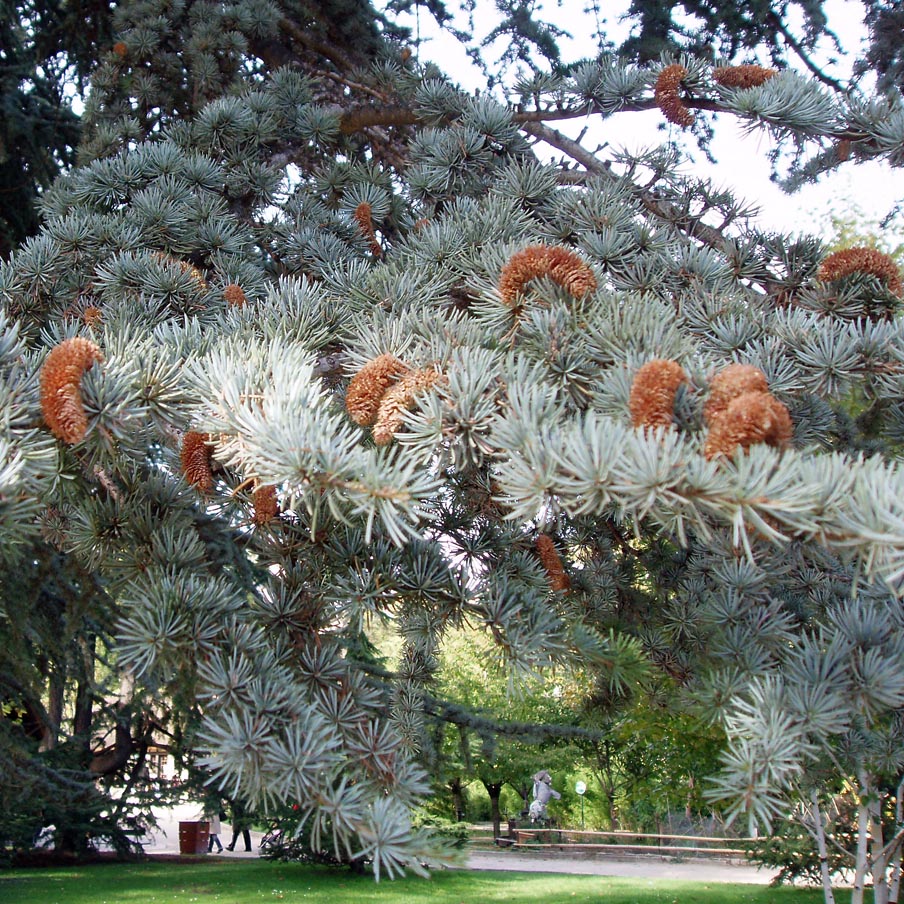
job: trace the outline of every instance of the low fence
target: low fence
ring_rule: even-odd
[[[567,850],[573,852],[587,852],[637,854],[653,854],[665,856],[693,855],[726,858],[743,858],[746,852],[745,843],[756,839],[682,835],[662,833],[639,833],[620,831],[589,831],[552,828],[526,827],[522,828],[510,825],[508,835],[493,839],[498,846],[517,848]]]

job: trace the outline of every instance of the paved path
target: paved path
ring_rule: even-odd
[[[158,829],[153,831],[144,845],[145,852],[152,855],[163,854],[179,854],[179,821],[195,821],[202,818],[198,803],[188,803],[166,808],[155,808],[153,812],[158,822]],[[223,851],[223,856],[232,857],[257,857],[259,853],[259,845],[262,833],[251,830],[252,851],[248,853],[244,852],[243,841],[240,835],[234,852]],[[232,840],[232,825],[224,820],[221,827],[220,840],[224,847]]]
[[[678,861],[657,857],[648,857],[620,860],[593,855],[589,857],[553,857],[509,851],[474,851],[468,857],[467,868],[481,870],[505,870],[610,876],[701,881],[728,883],[769,884],[775,872],[743,864],[699,859]]]
[[[731,883],[768,884],[774,873],[747,865],[699,859],[679,861],[658,857],[627,859],[604,858],[598,855],[584,856],[549,856],[543,852],[531,853],[500,850],[474,850],[468,857],[467,868],[477,870],[520,871],[646,878],[653,878]],[[145,845],[146,852],[152,855],[179,854],[178,822],[198,820],[200,815],[198,804],[183,804],[170,808],[154,810],[159,826]],[[235,852],[224,851],[221,856],[232,858],[258,857],[261,833],[252,831],[252,852],[245,853],[240,836]],[[232,836],[231,825],[224,820],[220,838],[225,847],[230,841]]]

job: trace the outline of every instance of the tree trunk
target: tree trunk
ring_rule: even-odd
[[[898,904],[901,880],[902,866],[902,850],[900,846],[895,852],[889,886],[889,904]],[[904,793],[904,779],[900,780],[896,790],[895,807],[895,826],[901,826],[904,822],[904,802],[901,797]]]
[[[121,816],[126,810],[132,791],[138,783],[145,769],[148,748],[152,738],[152,731],[149,722],[146,722],[144,731],[136,742],[135,747],[137,754],[122,793],[119,797],[114,812],[114,819],[118,822]],[[140,853],[142,847],[138,843],[136,851]]]
[[[607,804],[608,808],[609,826],[610,830],[614,832],[619,830],[619,824],[618,813],[616,805],[616,797],[614,788],[608,787],[606,791]]]
[[[89,770],[96,775],[108,775],[124,769],[131,755],[144,743],[145,747],[150,743],[152,731],[149,722],[135,714],[131,705],[134,693],[134,681],[129,675],[124,675],[120,682],[119,701],[111,706],[111,710],[114,720],[114,742],[103,749],[96,750],[89,763]],[[137,730],[133,739],[132,729],[137,717]]]
[[[692,802],[694,790],[694,780],[693,776],[689,776],[688,781],[688,790],[686,798],[685,817],[689,823],[692,819]]]
[[[612,756],[609,741],[604,741],[602,745],[594,743],[593,747],[597,763],[596,775],[607,801],[609,825],[609,831],[618,831],[618,818],[616,806],[616,796],[615,781],[612,768]]]
[[[465,812],[462,783],[460,775],[449,780],[448,784],[452,797],[454,817],[456,821],[463,821],[465,817]]]
[[[95,666],[96,642],[92,635],[81,639],[79,643],[80,663],[73,719],[73,735],[79,745],[83,750],[85,759],[89,759],[93,719],[93,702],[95,678],[94,670]]]
[[[814,789],[811,794],[812,806],[811,814],[817,846],[820,865],[820,871],[823,888],[825,904],[835,904],[828,859],[827,848],[822,814],[819,804],[818,793]]]
[[[123,770],[135,748],[135,744],[132,737],[132,712],[131,707],[119,703],[114,707],[115,720],[114,743],[93,755],[87,765],[93,775],[108,775]]]
[[[870,857],[873,882],[873,904],[888,904],[888,891],[887,870],[888,854],[885,850],[881,813],[883,799],[877,789],[876,794],[870,795],[868,807],[870,815]]]
[[[531,799],[532,785],[522,784],[515,788],[522,799],[522,804],[521,817],[524,818],[528,815]]]
[[[64,676],[54,667],[50,673],[49,679],[47,713],[48,719],[44,727],[44,732],[40,750],[50,750],[55,748],[58,740],[62,718],[64,699]]]
[[[489,795],[491,804],[491,814],[493,825],[493,839],[501,837],[501,822],[500,799],[503,782],[490,782],[481,780]]]
[[[862,767],[858,772],[859,787],[858,794],[857,842],[856,847],[854,881],[851,896],[851,904],[863,904],[865,881],[867,870],[869,831],[869,814],[867,804],[869,789],[869,779]]]

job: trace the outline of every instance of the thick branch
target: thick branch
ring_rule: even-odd
[[[375,126],[397,126],[417,124],[420,120],[417,114],[408,107],[390,106],[366,106],[347,111],[341,116],[341,131],[345,134],[352,134],[363,129]],[[606,117],[612,115],[611,111],[606,111],[595,105],[555,109],[515,110],[511,113],[513,123],[523,126],[526,124],[568,120],[594,115]],[[709,110],[716,112],[724,111],[724,107],[714,100],[702,99],[688,99],[684,102],[689,108]],[[653,98],[624,105],[618,112],[642,112],[656,108],[657,104]]]
[[[532,737],[577,739],[604,740],[605,733],[580,726],[563,724],[541,724],[525,722],[498,720],[448,702],[424,695],[425,712],[450,724],[484,730],[488,729],[498,735],[525,739]]]
[[[134,744],[131,734],[131,713],[129,709],[124,708],[117,711],[115,727],[114,744],[95,754],[90,762],[89,769],[93,775],[109,775],[120,771],[126,764],[134,748]]]
[[[658,104],[654,98],[626,103],[616,111],[605,110],[593,103],[586,106],[555,109],[517,110],[512,113],[513,122],[520,124],[530,122],[558,121],[578,118],[590,115],[596,115],[607,117],[624,112],[642,112],[658,108]],[[704,98],[687,98],[681,101],[687,108],[720,112],[725,112],[725,107],[717,101]]]
[[[490,715],[423,693],[422,698],[425,713],[443,722],[456,725],[461,729],[472,728],[476,730],[489,731],[499,735],[523,739],[532,737],[576,739],[594,741],[603,741],[608,736],[606,732],[575,725],[548,723],[543,724],[495,719]],[[396,674],[372,663],[356,662],[355,666],[372,677],[382,682],[394,682],[397,678]]]
[[[329,60],[341,71],[348,72],[353,71],[356,67],[355,63],[339,48],[319,38],[309,30],[303,29],[287,18],[281,18],[279,25],[281,30],[303,46]]]
[[[410,108],[396,107],[375,107],[364,107],[351,110],[342,115],[340,125],[342,133],[348,135],[373,126],[398,126],[413,125],[419,122],[419,118]]]

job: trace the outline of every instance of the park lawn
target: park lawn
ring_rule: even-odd
[[[327,902],[331,904],[488,904],[505,901],[511,904],[574,904],[578,902],[602,902],[606,904],[817,904],[823,899],[820,891],[761,886],[526,873],[469,871],[437,871],[428,879],[413,877],[377,883],[370,877],[325,868],[256,860],[224,860],[184,861],[156,859],[139,863],[115,863],[40,869],[0,870],[0,901],[10,904],[160,904],[175,902],[198,904],[246,904],[250,902]]]

